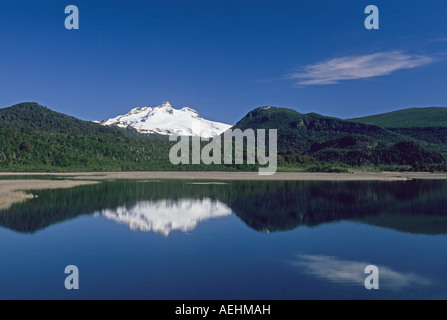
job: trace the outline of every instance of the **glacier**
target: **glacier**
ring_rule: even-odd
[[[152,134],[186,136],[198,136],[204,138],[212,138],[219,135],[233,126],[208,120],[201,117],[197,111],[191,108],[185,107],[181,109],[176,109],[168,102],[164,102],[163,104],[155,107],[140,107],[132,109],[129,113],[112,118],[101,122],[103,126],[117,126],[123,128],[131,127],[141,134]]]

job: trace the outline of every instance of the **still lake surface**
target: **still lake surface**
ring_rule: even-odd
[[[214,182],[168,181],[127,181],[119,180],[64,190],[45,190],[32,192],[39,197],[0,212],[0,299],[284,299],[447,299],[447,181],[369,182],[252,182],[246,181]],[[67,291],[64,286],[65,277],[64,270],[67,265],[76,265],[80,272],[80,291]],[[366,290],[364,285],[366,265],[379,267],[380,290]]]

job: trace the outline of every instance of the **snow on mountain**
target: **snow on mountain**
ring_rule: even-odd
[[[102,125],[109,126],[114,125],[123,128],[132,127],[140,133],[145,134],[176,135],[181,136],[198,136],[206,138],[210,138],[219,135],[232,127],[226,124],[210,121],[202,118],[196,110],[190,108],[174,109],[168,101],[157,107],[149,107],[135,108],[125,115],[118,116],[114,118],[101,122]]]
[[[197,199],[183,199],[175,201],[171,200],[149,201],[141,201],[130,207],[124,206],[113,209],[107,209],[100,212],[101,215],[116,222],[126,224],[133,230],[157,232],[167,236],[174,230],[179,230],[185,232],[191,231],[196,227],[199,222],[214,218],[218,218],[231,215],[232,211],[224,204],[216,200],[206,198],[201,200]]]

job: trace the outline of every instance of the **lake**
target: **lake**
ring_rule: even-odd
[[[251,181],[207,182],[152,180],[117,180],[72,189],[32,191],[38,197],[0,212],[0,299],[225,299],[229,300],[250,299],[286,300],[305,299],[447,299],[447,181],[367,182],[305,182]],[[79,268],[79,290],[66,290],[64,268],[73,264]],[[365,269],[367,265],[376,265],[379,271],[379,290],[366,290],[364,283],[366,278]]]

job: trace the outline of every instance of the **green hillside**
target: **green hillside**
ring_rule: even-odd
[[[191,165],[172,165],[169,159],[169,153],[174,143],[155,136],[142,138],[136,131],[106,127],[55,112],[36,103],[24,103],[0,110],[0,172],[27,171],[57,172],[64,171],[132,171],[152,170],[185,171],[256,171],[260,165],[250,165],[246,163],[239,165]],[[436,136],[432,134],[432,129],[405,128],[388,130],[383,127],[323,116],[314,113],[302,114],[290,109],[267,107],[261,107],[250,112],[233,127],[244,129],[278,129],[278,165],[282,170],[321,171],[341,172],[353,167],[359,167],[376,170],[447,171],[445,159],[438,151],[447,148],[445,131],[438,128]]]
[[[59,132],[82,133],[88,134],[105,133],[117,133],[117,129],[103,126],[92,122],[85,121],[63,114],[51,110],[34,102],[29,102],[16,105],[6,108],[0,109],[0,129],[7,129],[9,128],[14,129],[32,131]]]
[[[308,152],[314,143],[344,137],[348,135],[364,135],[379,140],[390,142],[397,142],[403,140],[402,136],[378,126],[342,120],[337,118],[327,117],[314,113],[306,114],[302,114],[291,109],[271,107],[261,107],[250,112],[233,127],[243,130],[248,129],[278,129],[278,150],[287,150],[291,149],[295,152],[301,154]]]
[[[378,142],[371,138],[366,136],[347,136],[342,138],[319,143],[314,143],[311,148],[309,155],[313,156],[320,162],[337,161],[353,166],[359,166],[372,164],[376,166],[385,165],[395,165],[410,166],[414,169],[421,171],[429,170],[434,165],[445,163],[443,156],[439,153],[422,146],[414,141],[404,141],[393,144],[389,144],[382,142]]]
[[[70,171],[115,171],[138,170],[155,170],[164,169],[163,165],[172,170],[176,169],[169,166],[169,146],[165,141],[157,140],[151,141],[131,139],[119,134],[103,133],[96,134],[24,131],[8,128],[10,129],[0,129],[0,171],[41,171],[45,172]]]
[[[236,166],[208,165],[172,165],[169,159],[169,151],[175,142],[170,142],[165,138],[159,138],[154,135],[145,137],[129,130],[103,126],[55,112],[36,103],[23,103],[11,107],[0,109],[0,171],[7,172],[59,172],[82,171],[176,171],[180,170],[191,171],[213,171],[256,170],[257,166],[240,165]]]
[[[169,163],[168,155],[171,144],[167,141],[157,140],[150,141],[130,138],[120,129],[102,126],[98,124],[82,120],[53,111],[36,103],[23,103],[8,108],[0,109],[0,171],[97,171],[152,170],[177,169]]]
[[[447,108],[443,107],[432,107],[428,108],[412,108],[381,114],[351,119],[348,121],[364,123],[365,124],[381,126],[385,128],[412,128],[416,127],[420,128],[429,127],[447,127]]]
[[[350,166],[367,166],[382,167],[392,170],[404,165],[402,169],[422,171],[427,170],[442,170],[445,166],[445,160],[439,152],[443,151],[442,145],[435,142],[445,141],[440,137],[433,139],[429,133],[417,134],[417,129],[410,132],[394,132],[379,126],[327,117],[314,113],[302,114],[290,109],[270,107],[263,107],[251,111],[233,127],[243,130],[250,129],[278,129],[278,138],[279,164],[288,166],[307,165],[310,171],[312,167],[320,168],[318,164],[331,163],[337,163]],[[323,170],[331,170],[329,167]]]

